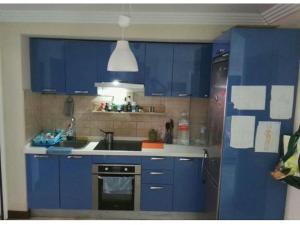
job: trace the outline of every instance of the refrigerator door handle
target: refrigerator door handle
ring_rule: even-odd
[[[201,166],[201,173],[202,183],[205,184],[206,182],[205,172],[204,174],[206,168],[207,167],[205,167],[207,159],[208,159],[208,154],[207,150],[204,150],[204,154]]]

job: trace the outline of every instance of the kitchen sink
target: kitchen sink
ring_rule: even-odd
[[[58,145],[61,147],[71,147],[75,149],[85,148],[84,147],[90,142],[87,140],[66,140],[62,142]]]
[[[94,150],[108,150],[125,151],[141,151],[142,147],[142,142],[140,141],[132,141],[118,140],[114,140],[113,142],[112,149],[108,149],[105,141],[100,141],[96,147],[95,146]]]

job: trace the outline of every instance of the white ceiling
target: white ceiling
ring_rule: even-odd
[[[51,11],[55,10],[78,11],[92,11],[119,12],[123,10],[121,9],[128,11],[130,6],[133,12],[171,12],[194,13],[198,13],[202,12],[211,13],[260,13],[273,6],[275,4],[129,4],[66,4],[0,4],[0,10],[42,10]]]
[[[118,15],[129,12],[132,19],[132,24],[194,24],[225,25],[282,25],[282,20],[287,24],[297,24],[300,18],[294,15],[299,15],[300,9],[300,5],[294,4],[130,4],[132,5],[124,4],[0,4],[0,22],[55,22],[78,23],[116,23]]]

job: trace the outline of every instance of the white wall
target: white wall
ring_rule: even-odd
[[[4,127],[3,122],[4,124],[3,115],[3,103],[2,80],[2,75],[1,56],[2,58],[1,52],[2,52],[0,47],[0,143],[1,155],[1,159],[2,185],[3,200],[3,204],[4,218],[5,220],[7,217],[7,211],[6,213],[7,205],[7,198],[6,193],[7,195],[6,188],[6,159],[5,152],[4,147],[5,149],[4,140]]]
[[[300,219],[300,211],[299,213],[300,205],[300,190],[295,188],[291,186],[288,187],[286,202],[285,215],[285,219]],[[298,87],[298,91],[296,101],[295,115],[294,130],[296,131],[298,128],[300,124],[300,67],[299,70],[299,74]]]
[[[23,92],[23,88],[30,88],[28,60],[28,49],[26,37],[31,36],[45,36],[78,38],[107,39],[118,39],[120,36],[120,32],[117,26],[96,24],[65,24],[43,23],[0,23],[1,44],[2,54],[3,95],[5,128],[4,137],[5,141],[7,180],[8,200],[8,210],[27,210],[25,167],[25,163],[23,151],[23,147],[25,143],[24,99]],[[162,25],[135,25],[130,27],[124,36],[131,40],[170,41],[198,41],[207,42],[211,41],[223,31],[227,30],[229,26],[224,26],[170,25],[166,26]]]

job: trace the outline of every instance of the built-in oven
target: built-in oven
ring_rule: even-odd
[[[141,180],[141,165],[132,165],[110,164],[95,164],[92,166],[93,198],[93,209],[102,210],[140,210],[140,202]]]

